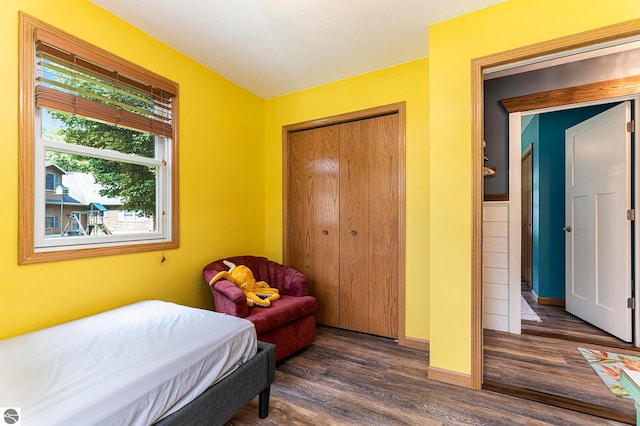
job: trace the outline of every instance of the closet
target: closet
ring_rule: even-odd
[[[400,164],[403,147],[401,143],[399,113],[389,114],[297,131],[288,133],[287,172],[287,252],[289,265],[305,274],[309,280],[310,292],[318,300],[317,323],[388,337],[398,338],[398,299],[400,228],[400,176],[402,172]]]

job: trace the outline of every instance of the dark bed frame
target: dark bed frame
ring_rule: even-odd
[[[275,345],[258,341],[258,350],[256,355],[239,367],[232,373],[208,389],[186,406],[155,423],[159,426],[184,426],[223,425],[238,411],[252,400],[255,396],[259,394],[259,417],[263,419],[268,416],[270,389],[270,385],[275,381]]]

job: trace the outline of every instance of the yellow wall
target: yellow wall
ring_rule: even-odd
[[[85,0],[3,0],[0,4],[0,62],[4,87],[0,105],[1,150],[0,161],[0,299],[0,339],[80,317],[142,299],[156,298],[199,307],[211,307],[211,297],[201,275],[202,268],[208,261],[231,255],[249,253],[264,254],[264,101],[168,47]],[[180,87],[179,136],[180,158],[181,247],[166,253],[166,263],[160,264],[161,253],[156,252],[17,266],[18,213],[18,9],[179,83]],[[244,156],[246,160],[240,171],[231,161]]]
[[[470,308],[471,268],[470,254],[471,240],[471,96],[470,61],[475,58],[633,19],[640,17],[640,9],[637,0],[592,1],[576,0],[512,0],[448,21],[431,26],[429,30],[430,108],[430,216],[430,362],[433,367],[470,374],[471,358]]]
[[[429,121],[428,90],[429,60],[423,59],[272,99],[266,102],[266,237],[266,251],[271,258],[280,259],[282,255],[282,126],[397,102],[406,101],[406,317],[406,336],[424,340],[429,339],[428,310],[429,301],[427,273],[429,260],[428,237],[428,187],[429,177],[427,165],[429,156],[428,125]]]
[[[424,59],[264,101],[84,0],[6,0],[0,3],[0,54],[5,93],[0,102],[1,153],[0,160],[0,231],[2,238],[0,245],[0,339],[142,299],[158,298],[195,306],[210,307],[210,296],[200,274],[203,264],[212,259],[242,253],[264,254],[277,260],[282,256],[282,126],[406,100],[406,227],[407,337],[430,340],[432,367],[470,374],[470,281],[471,213],[470,61],[474,58],[639,17],[638,0],[590,1],[513,0],[429,27],[430,59]],[[163,265],[157,252],[17,266],[18,39],[18,9],[180,83],[180,156],[181,248],[166,253],[167,260]],[[235,168],[229,159],[243,157],[242,171]]]

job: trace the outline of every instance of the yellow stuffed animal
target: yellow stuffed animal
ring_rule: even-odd
[[[278,288],[271,288],[265,281],[256,281],[251,271],[248,267],[241,265],[238,266],[226,260],[222,262],[231,269],[228,271],[221,271],[212,278],[209,284],[211,286],[220,279],[225,279],[230,281],[243,290],[246,296],[248,306],[252,307],[256,305],[264,307],[269,307],[272,301],[278,300],[280,297]]]

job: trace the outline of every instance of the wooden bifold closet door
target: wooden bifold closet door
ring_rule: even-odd
[[[399,163],[399,130],[398,113],[290,133],[289,138],[289,264],[309,277],[310,291],[318,300],[317,321],[322,324],[389,337],[398,338],[398,238],[399,228],[398,195]]]

